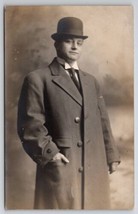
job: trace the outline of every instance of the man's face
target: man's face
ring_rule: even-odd
[[[65,39],[57,43],[56,47],[58,56],[64,59],[69,63],[71,63],[75,61],[79,58],[82,48],[83,43],[83,39],[79,38],[67,38],[69,39]]]

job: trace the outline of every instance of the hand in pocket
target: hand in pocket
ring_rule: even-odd
[[[65,163],[69,163],[69,161],[63,154],[59,153],[58,153],[53,157],[52,161],[60,160],[64,162]]]

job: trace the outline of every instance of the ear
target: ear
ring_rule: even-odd
[[[57,50],[61,49],[60,48],[61,41],[55,41],[54,45],[56,49]]]
[[[58,47],[59,46],[57,41],[55,41],[54,46],[57,51]]]

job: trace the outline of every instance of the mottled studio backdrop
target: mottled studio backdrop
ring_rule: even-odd
[[[52,60],[55,55],[54,42],[50,37],[52,33],[56,32],[57,21],[64,16],[75,16],[81,19],[84,23],[84,34],[90,37],[85,41],[82,55],[79,61],[80,67],[84,70],[96,76],[102,86],[110,118],[114,136],[117,144],[120,151],[122,162],[117,172],[111,175],[110,174],[112,209],[127,209],[132,208],[133,204],[133,8],[130,6],[48,6],[42,7],[22,6],[14,7],[7,7],[5,11],[5,111],[5,194],[5,206],[9,209],[31,209],[33,206],[33,202],[35,178],[35,164],[27,155],[24,151],[17,135],[16,127],[17,113],[17,104],[23,79],[27,73],[41,66],[47,65]]]

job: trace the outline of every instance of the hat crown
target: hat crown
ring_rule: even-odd
[[[52,34],[51,36],[54,40],[63,39],[70,36],[71,37],[76,37],[84,39],[88,38],[88,36],[84,36],[83,33],[83,24],[81,20],[75,17],[65,17],[61,19],[60,19],[57,26],[57,33]]]
[[[57,33],[72,34],[78,35],[82,36],[83,34],[83,24],[81,20],[77,18],[73,17],[64,17],[66,18],[62,18],[58,23],[57,29]]]

